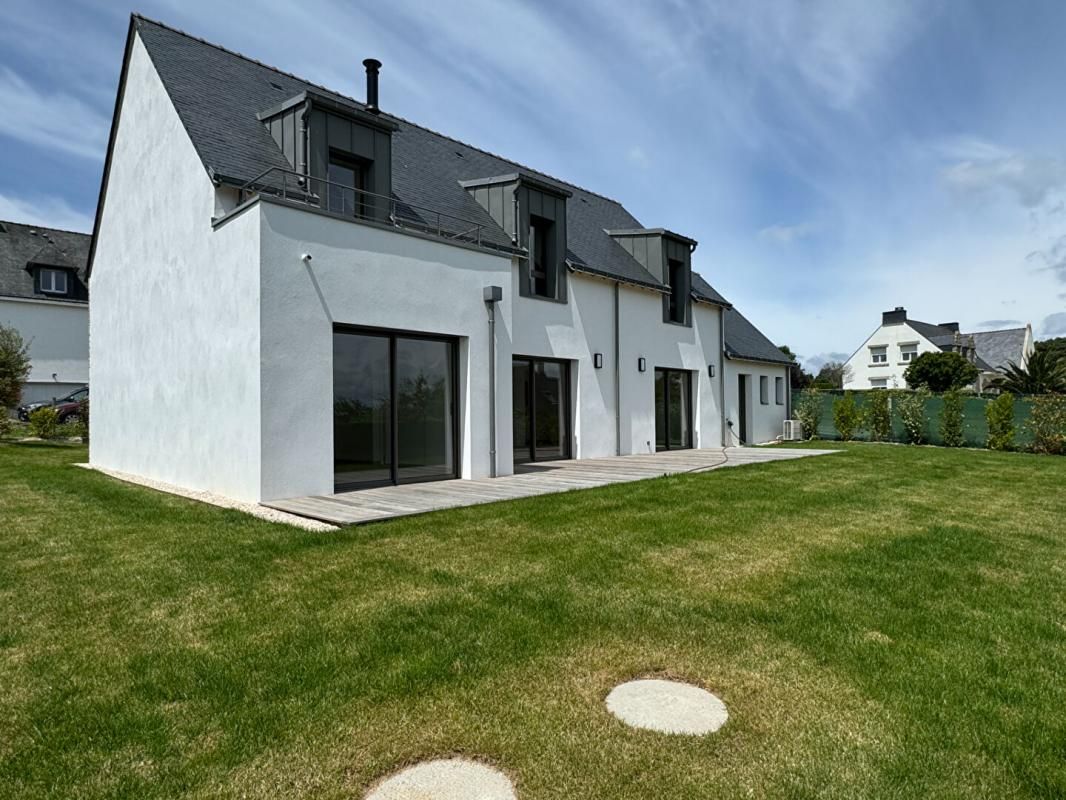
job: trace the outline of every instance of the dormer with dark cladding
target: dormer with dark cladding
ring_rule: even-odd
[[[527,255],[520,273],[519,292],[521,296],[567,302],[567,199],[573,195],[569,190],[521,172],[486,178],[461,181],[462,186]]]
[[[669,288],[669,292],[663,294],[663,322],[688,326],[692,324],[690,299],[692,291],[691,254],[697,245],[696,241],[662,228],[647,229],[607,230],[608,234],[656,278]]]
[[[309,176],[308,189],[319,197],[322,207],[334,213],[385,222],[390,214],[390,198],[392,191],[392,150],[391,135],[399,126],[379,116],[312,91],[305,91],[258,115],[296,174]]]

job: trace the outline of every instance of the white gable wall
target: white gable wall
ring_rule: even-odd
[[[213,232],[211,225],[216,193],[140,40],[133,42],[91,279],[92,298],[89,323],[92,424],[91,464],[247,500],[259,498],[259,344],[258,215],[245,215]]]
[[[899,347],[904,344],[916,344],[918,355],[927,352],[941,352],[940,348],[920,334],[907,323],[881,325],[846,362],[846,379],[843,388],[849,390],[865,390],[873,388],[872,379],[887,379],[887,388],[907,388],[903,373],[909,364],[903,363]],[[886,365],[874,365],[871,360],[870,347],[886,345],[888,360]]]

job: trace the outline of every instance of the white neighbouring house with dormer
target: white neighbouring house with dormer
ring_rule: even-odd
[[[1031,325],[1009,329],[964,333],[957,322],[932,324],[908,318],[905,308],[898,306],[882,314],[882,323],[852,355],[845,363],[844,390],[859,390],[906,388],[904,372],[914,359],[926,352],[957,352],[976,366],[980,373],[973,388],[981,392],[993,378],[1012,363],[1024,368],[1035,349]]]

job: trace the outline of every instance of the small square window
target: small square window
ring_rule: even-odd
[[[763,405],[769,405],[769,380],[768,376],[760,376],[760,403]]]
[[[879,364],[887,364],[888,359],[887,352],[887,346],[875,346],[870,347],[871,359],[871,363],[876,365]]]
[[[917,358],[917,344],[907,344],[905,345],[900,345],[901,361],[907,363],[912,361]]]
[[[784,384],[785,386],[784,378],[780,377],[775,377],[775,401],[777,405],[784,405],[785,401],[785,391]]]
[[[66,271],[55,269],[39,269],[39,283],[40,291],[47,294],[66,295],[68,292],[68,277]]]

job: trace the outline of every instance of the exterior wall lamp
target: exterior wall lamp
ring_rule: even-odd
[[[643,357],[638,357],[638,372],[646,372],[646,359]]]
[[[715,376],[715,368],[714,364],[708,364],[708,374],[710,378],[716,377]]]
[[[595,353],[593,357],[594,369],[601,369],[603,366],[603,353]]]

